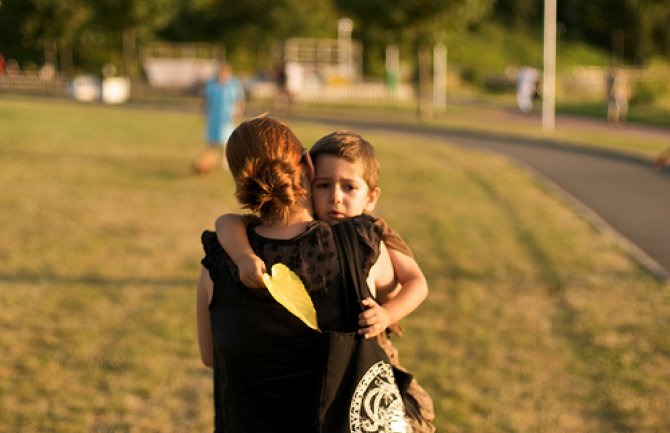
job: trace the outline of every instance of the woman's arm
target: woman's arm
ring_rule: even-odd
[[[206,367],[213,367],[213,345],[209,310],[209,306],[213,292],[213,285],[207,269],[203,268],[200,275],[196,293],[196,319],[199,349],[201,360]]]
[[[257,288],[264,287],[262,276],[266,271],[265,263],[255,254],[250,245],[247,236],[245,220],[242,216],[235,214],[226,214],[217,218],[215,223],[217,238],[222,247],[231,258],[238,268],[241,282],[246,286],[252,288]]]

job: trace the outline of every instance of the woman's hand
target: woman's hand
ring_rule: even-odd
[[[384,307],[379,304],[372,298],[366,298],[361,303],[367,309],[360,314],[358,323],[359,327],[358,333],[367,339],[372,338],[385,331],[388,326],[392,323],[391,320],[390,314]]]

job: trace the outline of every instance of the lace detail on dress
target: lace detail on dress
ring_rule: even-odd
[[[339,264],[336,247],[329,228],[327,224],[320,222],[313,222],[304,233],[295,238],[287,240],[268,239],[258,235],[251,228],[248,233],[250,242],[253,249],[265,262],[267,268],[269,269],[276,263],[283,263],[295,272],[301,279],[309,292],[324,290],[332,281],[335,277],[339,276]]]
[[[247,231],[250,244],[255,252],[265,263],[268,270],[276,263],[280,262],[286,265],[300,277],[309,292],[324,290],[332,283],[334,278],[341,278],[340,264],[332,231],[326,223],[315,221],[309,225],[306,231],[294,238],[286,240],[270,239],[257,235],[251,225]],[[219,243],[215,232],[206,231],[201,235],[205,256],[201,262],[209,271],[213,281],[221,276],[232,277],[236,283],[240,283],[238,269]],[[366,275],[379,256],[379,247],[382,237],[382,229],[375,223],[376,218],[366,215],[351,219],[358,236]]]

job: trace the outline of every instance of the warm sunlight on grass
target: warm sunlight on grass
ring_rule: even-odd
[[[0,308],[0,432],[206,432],[212,430],[211,374],[200,364],[195,340],[194,289],[202,252],[198,235],[222,212],[238,211],[229,174],[221,171],[206,177],[193,177],[188,166],[204,145],[198,114],[83,105],[65,102],[3,98],[0,102]],[[435,399],[438,432],[597,433],[670,431],[670,379],[670,286],[660,283],[636,263],[608,233],[598,232],[528,173],[502,157],[453,148],[439,142],[404,135],[361,132],[378,148],[382,165],[382,197],[377,210],[408,240],[429,280],[431,292],[425,304],[403,323],[406,336],[398,342],[401,360]],[[329,131],[321,125],[296,122],[292,125],[306,146]]]

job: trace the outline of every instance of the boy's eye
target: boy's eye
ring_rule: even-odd
[[[317,189],[326,189],[330,186],[329,185],[328,183],[320,183],[318,182],[314,184],[313,187]]]
[[[356,185],[352,184],[346,184],[341,188],[346,191],[351,191],[357,189]]]

